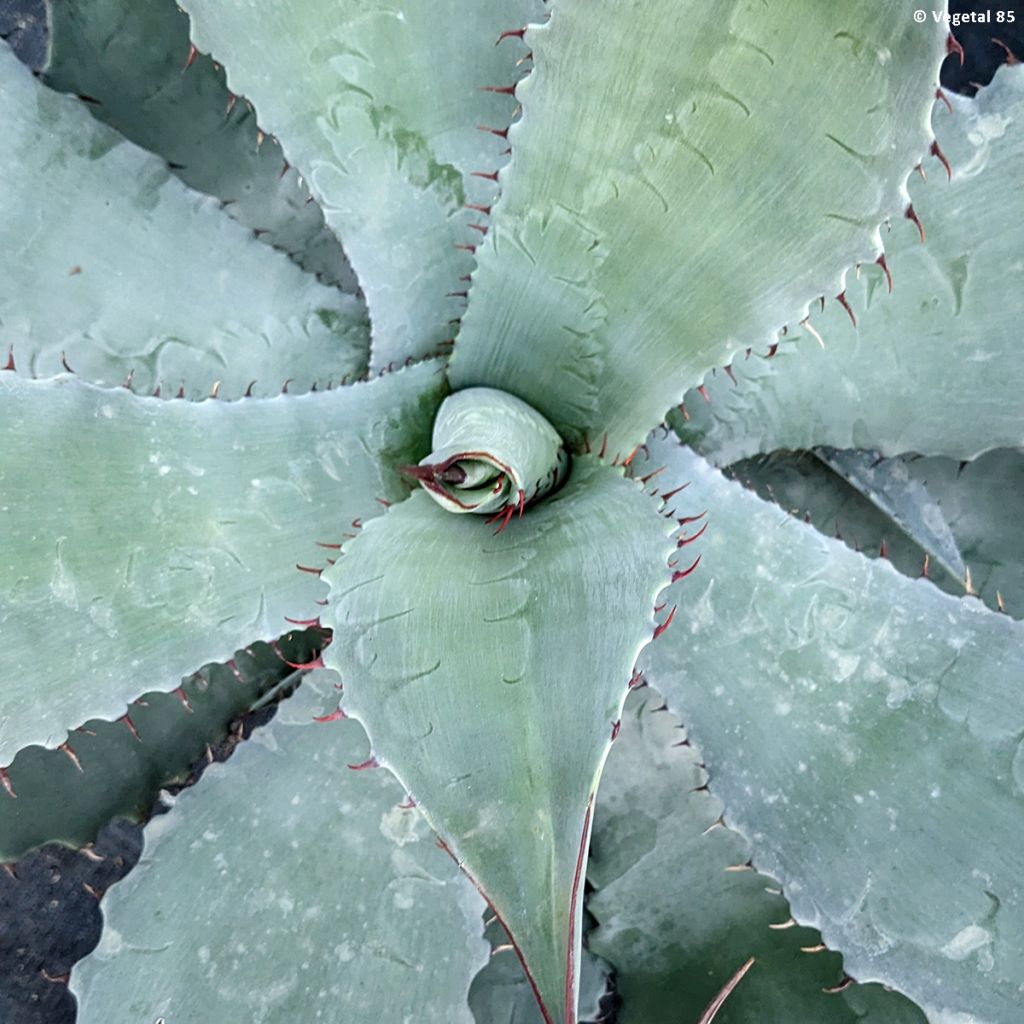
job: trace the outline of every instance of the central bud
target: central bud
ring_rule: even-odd
[[[415,478],[440,505],[453,512],[484,514],[503,519],[501,527],[528,505],[558,488],[569,473],[570,455],[559,434],[544,417],[525,402],[505,392],[484,387],[461,389],[443,401],[434,423],[432,437],[433,452],[416,466],[403,467],[404,473]]]

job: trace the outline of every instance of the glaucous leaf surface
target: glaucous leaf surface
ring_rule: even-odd
[[[0,674],[0,767],[26,744],[62,744],[68,730],[91,718],[115,719],[142,690],[171,689],[184,674],[254,639],[272,639],[288,626],[283,617],[315,618],[316,589],[310,574],[295,570],[297,561],[316,571],[330,552],[315,545],[341,542],[353,519],[383,511],[376,497],[396,500],[408,493],[395,465],[416,459],[428,447],[430,423],[445,384],[435,365],[425,364],[373,381],[325,394],[197,403],[140,398],[125,389],[102,390],[69,376],[35,382],[0,372],[0,532],[5,540],[0,552]]]
[[[912,478],[904,469],[905,463],[895,460],[883,460],[874,452],[817,448],[815,455],[836,473],[846,479],[891,519],[895,526],[914,540],[951,576],[963,580],[967,571],[951,528],[921,482]]]
[[[505,159],[506,139],[485,129],[507,130],[516,104],[511,96],[485,89],[510,87],[522,71],[515,65],[526,51],[516,40],[494,46],[499,35],[544,15],[541,0],[441,0],[433,3],[373,0],[185,0],[195,43],[225,65],[230,87],[254,102],[261,127],[277,136],[289,161],[304,174],[331,227],[342,240],[364,292],[373,322],[372,369],[433,352],[454,335],[453,321],[462,315],[467,276],[473,267],[472,249],[486,227],[486,212],[463,209],[468,202],[488,209],[496,193],[493,175]]]
[[[323,634],[317,630],[289,633],[270,644],[258,643],[237,652],[228,663],[207,665],[184,680],[174,693],[146,692],[129,705],[128,718],[116,721],[90,720],[73,731],[64,750],[55,750],[32,746],[22,749],[5,771],[6,783],[0,790],[0,862],[18,860],[35,847],[54,841],[78,848],[93,842],[105,824],[117,816],[139,822],[149,816],[161,787],[183,782],[206,750],[224,740],[231,722],[277,685],[300,674],[293,666],[315,659],[323,645]]]
[[[5,240],[4,272],[0,278],[0,347],[24,376],[53,377],[69,367],[84,379],[107,386],[121,385],[130,375],[135,389],[144,393],[160,386],[168,396],[183,388],[187,398],[204,398],[219,381],[219,397],[240,397],[254,380],[253,395],[274,395],[291,376],[293,392],[362,375],[367,363],[367,325],[360,301],[323,285],[223,213],[214,200],[189,191],[157,156],[149,155],[91,116],[81,100],[46,89],[0,42],[0,234]]]
[[[854,487],[851,477],[843,476],[811,452],[792,453],[780,452],[745,459],[727,468],[726,473],[763,497],[872,558],[882,553],[901,572],[913,578],[923,575],[927,556],[927,577],[950,594],[976,593],[989,607],[1021,618],[1024,613],[1024,554],[1016,498],[1024,489],[1024,453],[1000,448],[967,463],[942,457],[905,456],[884,460],[864,452],[833,453],[856,459],[871,479],[864,491]],[[945,570],[927,533],[937,540],[948,533],[964,571],[953,573]],[[928,528],[918,531],[912,523]]]
[[[926,557],[929,561],[928,576],[938,585],[959,595],[964,592],[962,576],[953,580],[939,563],[932,564],[929,553],[897,525],[891,516],[876,505],[847,479],[824,462],[812,450],[800,452],[776,452],[739,461],[722,470],[728,478],[737,480],[764,500],[772,502],[797,518],[811,523],[824,534],[843,540],[848,546],[870,558],[884,556],[900,571],[914,579],[923,574]]]
[[[840,293],[848,266],[881,253],[880,223],[906,206],[905,178],[931,142],[930,114],[947,29],[941,24],[915,24],[903,8],[861,0],[848,3],[668,0],[632,5],[613,0],[559,0],[549,22],[526,33],[536,68],[517,90],[525,115],[509,134],[513,152],[491,229],[483,243],[452,365],[452,386],[488,385],[513,392],[545,415],[576,448],[607,433],[609,453],[625,456],[686,392],[739,348],[761,344],[820,295]]]
[[[716,793],[728,808],[727,823],[751,839],[756,867],[781,881],[796,919],[819,929],[829,946],[841,951],[851,976],[890,983],[916,1001],[934,1023],[1008,1024],[1016,1019],[1024,976],[1024,926],[1019,852],[1024,841],[1024,687],[1024,626],[970,598],[954,599],[925,580],[908,580],[884,560],[869,560],[755,497],[671,440],[651,445],[651,459],[690,479],[689,500],[707,504],[715,513],[702,547],[701,571],[667,595],[678,606],[676,628],[639,660],[643,672],[682,716],[705,758]]]
[[[621,1024],[649,1024],[672,1021],[694,1022],[733,974],[752,955],[757,960],[715,1017],[716,1024],[926,1024],[923,1014],[906,999],[877,985],[844,985],[841,957],[823,947],[819,933],[793,923],[787,902],[773,880],[749,867],[750,845],[744,837],[722,824],[723,804],[707,790],[709,781],[700,756],[659,694],[646,687],[632,692],[625,706],[620,736],[610,755],[596,805],[588,880],[594,888],[587,905],[599,922],[590,937],[590,946],[613,964],[620,1007],[616,1019]]]
[[[1002,449],[989,452],[966,464],[938,457],[905,461],[908,475],[920,481],[934,499],[951,529],[971,573],[972,587],[990,607],[1000,607],[1017,619],[1024,618],[1024,539],[1019,500],[1024,492],[1024,451]]]
[[[476,1024],[544,1024],[542,1014],[529,982],[504,930],[488,910],[491,922],[485,929],[485,936],[491,944],[491,956],[487,964],[474,978],[469,991],[469,1002]],[[609,966],[584,948],[579,965],[580,985],[578,1015],[580,1022],[599,1022],[602,1017],[602,1002],[609,989]]]
[[[481,900],[442,851],[419,814],[399,806],[403,791],[386,772],[353,773],[345,766],[366,757],[366,735],[354,721],[312,722],[333,685],[333,674],[313,672],[279,709],[274,720],[241,745],[226,764],[211,766],[197,785],[180,793],[168,814],[154,818],[147,828],[142,860],[124,881],[110,888],[101,905],[106,926],[98,949],[73,969],[71,985],[79,1002],[79,1024],[133,1024],[140,1021],[341,1021],[351,1024],[421,1020],[473,1024],[465,993],[488,953],[479,931]]]
[[[209,56],[190,52],[189,22],[183,11],[169,0],[50,0],[50,55],[44,73],[45,82],[57,90],[90,97],[89,111],[137,144],[165,158],[174,174],[190,187],[221,199],[230,215],[255,232],[263,241],[284,251],[325,281],[355,292],[357,285],[337,240],[325,226],[323,215],[294,169],[289,169],[277,141],[261,133],[251,106],[228,93],[223,71]]]
[[[1020,166],[1024,150],[1024,66],[1005,66],[973,100],[951,95],[952,115],[939,103],[934,119],[941,148],[952,166],[952,182],[936,160],[928,161],[928,181],[911,181],[911,197],[927,238],[922,246],[917,228],[897,217],[885,239],[893,287],[891,296],[881,267],[862,265],[858,282],[851,277],[846,294],[858,325],[835,303],[814,319],[825,349],[808,338],[781,343],[776,356],[740,358],[732,366],[737,385],[720,372],[704,383],[710,403],[691,393],[684,402],[688,419],[673,413],[672,421],[683,438],[721,466],[759,452],[824,445],[874,449],[887,456],[911,452],[970,460],[995,447],[1024,447],[1024,404],[1019,400],[1024,363],[1019,317],[1008,298],[1024,291],[1024,264],[1019,257],[1024,195],[1020,187]]]
[[[453,516],[420,491],[365,528],[325,577],[332,589],[323,619],[336,636],[324,659],[341,673],[345,689],[343,707],[367,726],[376,760],[396,774],[503,922],[525,963],[549,1024],[575,1021],[584,871],[593,795],[614,732],[637,653],[653,636],[652,607],[671,574],[665,563],[675,525],[638,484],[594,459],[576,458],[567,484],[498,534],[478,516]]]

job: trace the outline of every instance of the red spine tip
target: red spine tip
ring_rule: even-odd
[[[947,35],[946,46],[946,51],[948,55],[954,53],[958,55],[960,66],[963,66],[965,58],[963,47],[951,32]]]
[[[914,209],[912,204],[908,204],[905,213],[905,218],[913,222],[918,230],[921,242],[925,243],[925,229]]]
[[[293,625],[306,628],[311,627],[321,628],[322,624],[319,617],[307,619],[298,619],[284,616],[285,621]]]
[[[286,665],[296,670],[308,670],[321,668],[325,667],[321,656],[319,656],[309,661],[302,663],[294,663],[286,659],[282,659]]]
[[[64,753],[72,762],[79,772],[85,772],[76,753],[66,740],[57,749]]]
[[[708,527],[708,522],[705,522],[699,531],[691,536],[682,538],[677,541],[677,548],[681,548],[688,545],[701,537]]]
[[[947,158],[941,149],[937,141],[933,141],[930,148],[931,154],[940,160],[947,174],[947,180],[951,180],[952,175],[951,166]]]
[[[1004,51],[1005,55],[1004,63],[1012,66],[1021,63],[1016,55],[1005,42],[998,38],[992,36],[991,41],[998,46]]]
[[[893,281],[891,273],[888,266],[885,254],[884,253],[874,262],[881,267],[886,277],[888,287],[888,291],[891,295],[893,288]]]
[[[847,313],[854,327],[856,328],[857,323],[855,315],[846,297],[845,289],[836,296],[837,301],[841,304]]]
[[[313,721],[322,724],[346,719],[347,717],[346,713],[339,707],[334,711],[328,714],[321,716],[314,716]]]
[[[503,41],[508,38],[516,38],[523,39],[526,31],[526,26],[520,28],[503,31],[499,36],[495,44],[497,46]]]
[[[686,569],[673,572],[671,580],[674,583],[689,576],[691,574],[696,570],[701,560],[702,555],[698,555],[694,562]]]
[[[657,625],[654,631],[652,639],[656,640],[662,635],[672,622],[678,606],[674,605],[665,620],[661,623]]]

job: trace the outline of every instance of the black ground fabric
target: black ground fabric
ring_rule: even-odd
[[[0,37],[6,40],[22,62],[34,70],[40,69],[46,61],[47,29],[45,0],[0,0]]]

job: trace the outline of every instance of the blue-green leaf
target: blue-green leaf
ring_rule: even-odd
[[[1016,1019],[1024,977],[1024,908],[1019,855],[1024,836],[1024,625],[991,611],[974,598],[954,599],[923,579],[908,580],[884,560],[869,560],[752,495],[670,440],[652,444],[651,459],[690,479],[689,498],[712,509],[700,569],[669,592],[680,622],[640,660],[645,674],[682,716],[705,757],[715,791],[727,807],[726,822],[751,839],[756,867],[781,880],[797,920],[816,927],[858,981],[881,980],[914,998],[931,1020],[1003,1024]]]
[[[163,160],[141,150],[92,117],[81,100],[46,89],[0,41],[0,235],[4,240],[4,265],[0,285],[0,366],[12,361],[22,375],[49,378],[71,369],[85,380],[111,387],[130,381],[136,392],[204,398],[213,390],[223,398],[253,395],[277,395],[288,380],[293,393],[362,376],[367,364],[367,325],[361,301],[319,283],[285,256],[266,247],[220,209],[215,200],[190,191],[171,172]]]
[[[1019,257],[1024,195],[1020,187],[1020,166],[1024,150],[1024,67],[1006,66],[973,100],[951,96],[952,114],[938,103],[935,119],[941,150],[953,169],[950,182],[940,162],[929,161],[928,181],[911,181],[912,204],[927,236],[922,246],[918,230],[903,218],[895,219],[885,239],[892,294],[882,267],[866,264],[849,284],[846,297],[857,324],[835,303],[813,318],[825,347],[809,337],[783,340],[772,358],[755,355],[734,361],[730,377],[720,372],[704,382],[707,401],[694,392],[685,398],[685,415],[672,416],[680,435],[719,466],[759,452],[827,445],[839,448],[871,448],[889,457],[909,452],[968,460],[997,447],[1024,447],[1024,404],[1020,400],[1024,353],[1013,298],[1024,292],[1024,264]]]
[[[173,689],[184,674],[256,639],[271,639],[287,628],[286,616],[301,620],[317,617],[315,574],[332,552],[316,545],[341,543],[354,520],[383,511],[376,499],[397,500],[407,493],[396,464],[412,461],[428,447],[430,422],[445,385],[434,365],[425,364],[364,384],[317,395],[193,403],[140,398],[125,389],[102,390],[69,377],[34,382],[0,372],[0,534],[5,538],[0,553],[0,679],[0,767],[23,745],[61,745],[70,729],[90,718],[116,719],[131,699],[148,689]]]
[[[883,251],[879,224],[906,207],[905,178],[931,143],[930,113],[946,36],[944,23],[916,24],[902,6],[859,0],[837,4],[792,0],[782,5],[753,0],[650,0],[640,5],[611,0],[559,0],[549,22],[526,33],[536,67],[517,92],[525,113],[509,134],[513,154],[480,259],[452,363],[453,387],[484,385],[511,391],[545,415],[566,439],[582,450],[606,436],[609,453],[626,456],[681,397],[738,349],[765,344],[784,324],[799,320],[810,301],[842,292],[845,272],[858,260],[873,260]]]
[[[516,65],[526,50],[514,40],[495,46],[499,34],[543,15],[541,0],[437,0],[431,4],[405,0],[184,0],[196,45],[226,66],[230,88],[254,102],[260,124],[279,139],[287,159],[303,173],[329,224],[340,237],[365,293],[373,324],[372,369],[433,352],[451,339],[465,305],[466,281],[496,190],[491,177],[505,161],[506,139],[489,131],[505,132],[514,113],[515,99],[502,93],[523,72]]]
[[[614,734],[637,652],[653,635],[652,607],[669,576],[665,561],[675,523],[658,515],[658,506],[636,484],[593,459],[577,458],[566,486],[497,533],[476,515],[452,516],[421,491],[368,525],[325,577],[332,586],[324,620],[336,633],[324,661],[342,674],[344,709],[366,725],[376,760],[398,776],[463,868],[484,892],[519,950],[548,1023],[574,1022],[580,950],[583,875],[594,791]]]

